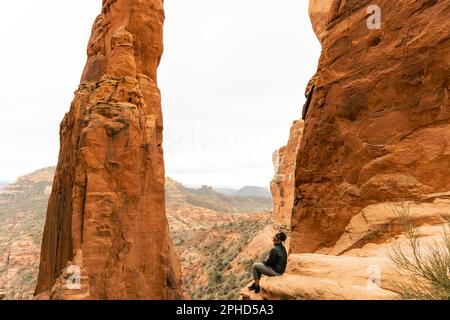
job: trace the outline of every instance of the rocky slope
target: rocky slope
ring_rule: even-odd
[[[0,190],[0,292],[5,292],[5,299],[31,299],[36,285],[41,240],[46,210],[53,180],[54,168],[46,168],[18,179],[17,182]]]
[[[235,201],[225,202],[236,197],[219,197],[228,205],[211,210],[210,205],[218,200],[217,194],[208,188],[208,194],[187,187],[167,177],[166,182],[166,203],[167,217],[176,252],[180,255],[183,284],[189,295],[196,299],[234,299],[238,297],[239,289],[250,279],[249,266],[253,261],[262,259],[271,245],[272,230],[268,230],[266,226],[272,224],[272,216],[270,211],[261,211],[261,207],[266,203],[255,205],[252,210],[242,212],[241,207],[247,208],[256,202],[254,198],[241,197],[237,207],[233,207]],[[39,263],[39,257],[46,210],[55,168],[46,168],[21,178],[14,184],[8,186],[0,192],[0,257],[0,293],[4,293],[6,299],[31,299],[36,285]],[[82,269],[82,282],[83,290],[78,291],[76,297],[72,294],[73,298],[89,298],[88,277]],[[54,288],[55,293],[62,295],[69,293],[63,284],[69,275],[67,271]]]
[[[205,186],[199,189],[187,188],[180,183],[168,178],[166,182],[166,209],[172,237],[181,261],[183,283],[192,299],[238,299],[240,288],[251,279],[250,266],[254,261],[263,259],[270,248],[272,235],[266,236],[266,227],[272,224],[271,199],[264,197],[225,195],[216,192],[213,188]],[[254,245],[255,238],[259,240],[258,246]]]
[[[156,75],[163,48],[162,36],[164,16],[162,0],[104,0],[100,14],[95,21],[88,47],[88,60],[69,112],[61,124],[61,147],[52,194],[50,198],[42,244],[40,269],[36,294],[50,291],[61,273],[70,263],[79,264],[88,276],[91,299],[168,299],[180,297],[180,266],[172,247],[167,220],[165,215],[161,101]],[[64,294],[60,296],[54,292],[53,298],[71,298]]]
[[[269,225],[273,222],[271,213],[238,213],[232,214],[217,212],[207,213],[203,212],[201,223],[197,221],[198,214],[195,209],[189,209],[186,214],[195,216],[195,222],[190,224],[189,228],[185,227],[178,229],[175,224],[171,231],[176,249],[179,254],[182,267],[183,283],[192,299],[238,299],[240,289],[251,280],[250,268],[253,263],[265,259],[268,252],[272,245],[271,240],[273,234],[265,229]],[[254,238],[261,242],[255,245]]]
[[[405,248],[408,242],[401,227],[397,207],[406,208],[419,236],[419,248],[426,248],[428,242],[444,248],[442,228],[450,214],[449,200],[450,182],[450,108],[448,97],[450,70],[450,21],[440,19],[450,14],[450,1],[377,1],[381,14],[381,29],[369,29],[367,23],[376,11],[368,10],[372,1],[334,0],[310,0],[311,21],[323,48],[317,73],[308,86],[308,100],[304,109],[305,122],[303,136],[295,139],[300,145],[295,158],[295,196],[291,219],[292,232],[288,271],[282,277],[262,280],[262,296],[255,296],[246,290],[241,291],[243,299],[270,299],[390,299],[398,296],[397,284],[408,280],[392,264],[389,253],[396,243]],[[279,206],[279,186],[275,185],[275,207]],[[374,285],[374,274],[379,278]]]

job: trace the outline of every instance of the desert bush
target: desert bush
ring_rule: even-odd
[[[225,297],[226,300],[233,300],[237,299],[236,297],[236,293],[234,292],[228,292]]]
[[[221,282],[222,278],[222,274],[215,269],[214,269],[209,272],[208,277],[210,284],[215,285],[219,284]]]
[[[410,217],[409,205],[402,203],[396,206],[395,210],[406,236],[407,240],[406,246],[401,244],[399,241],[395,241],[388,253],[389,257],[401,273],[407,276],[408,281],[395,283],[396,290],[399,294],[400,298],[411,300],[450,300],[450,221],[443,226],[442,237],[443,242],[431,241],[424,244],[420,242],[420,231],[416,227]]]

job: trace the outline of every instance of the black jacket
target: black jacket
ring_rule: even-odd
[[[278,244],[271,250],[270,255],[268,259],[264,264],[269,267],[270,267],[276,272],[281,275],[285,272],[287,263],[287,252],[285,248],[282,244]]]

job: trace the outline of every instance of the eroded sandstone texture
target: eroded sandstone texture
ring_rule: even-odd
[[[88,61],[69,113],[65,117],[61,125],[61,149],[53,189],[49,203],[43,239],[39,278],[36,293],[50,291],[56,282],[61,285],[61,279],[57,279],[67,273],[66,267],[71,264],[81,264],[83,288],[82,296],[97,299],[170,299],[179,297],[178,289],[180,273],[178,260],[172,249],[164,207],[164,171],[162,141],[162,121],[160,95],[157,85],[156,72],[163,51],[162,32],[164,16],[162,0],[104,0],[101,13],[95,22],[88,48]],[[57,295],[65,290],[53,289],[52,298],[70,298],[71,294]],[[74,298],[81,297],[75,293]]]
[[[423,195],[450,190],[450,107],[448,99],[450,79],[450,20],[444,17],[450,16],[450,2],[445,0],[404,0],[400,1],[382,0],[312,0],[310,5],[311,19],[323,47],[313,94],[305,123],[304,133],[296,163],[296,198],[293,211],[291,253],[309,253],[328,247],[333,247],[344,232],[351,219],[368,206],[392,200],[414,200]],[[374,3],[381,8],[381,28],[371,30],[367,27],[368,7]]]

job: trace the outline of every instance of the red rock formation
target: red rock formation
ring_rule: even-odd
[[[372,1],[350,0],[311,0],[310,10],[314,28],[323,46],[315,86],[305,124],[304,134],[296,162],[296,198],[293,212],[291,253],[306,253],[333,246],[341,236],[352,218],[367,206],[386,201],[402,199],[415,200],[423,194],[450,191],[450,107],[448,99],[450,80],[450,20],[443,18],[450,16],[450,2],[434,0],[426,1],[402,1],[380,0],[375,2],[381,9],[381,29],[371,29],[367,28],[368,8]]]
[[[52,192],[49,203],[43,239],[40,269],[36,294],[49,291],[69,263],[82,263],[82,270],[89,280],[90,299],[170,299],[179,297],[179,263],[173,251],[165,215],[164,194],[164,171],[162,141],[162,121],[160,95],[157,85],[157,69],[163,49],[162,34],[164,16],[162,0],[104,0],[101,13],[95,21],[88,49],[88,61],[69,113],[65,117],[61,125],[61,149]]]
[[[304,125],[304,121],[295,121],[291,128],[289,140],[287,145],[274,152],[273,159],[275,170],[275,174],[271,182],[271,189],[273,197],[273,209],[275,224],[279,227],[289,230],[291,225],[292,210],[295,197],[295,178],[296,158],[302,137]]]

